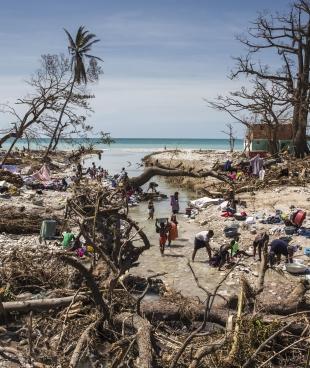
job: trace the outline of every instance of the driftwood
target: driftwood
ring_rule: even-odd
[[[89,338],[89,335],[92,330],[99,324],[99,321],[94,321],[96,322],[91,323],[82,334],[79,339],[73,352],[71,358],[69,365],[70,368],[76,368],[78,364],[80,359],[81,353]]]
[[[13,234],[39,234],[41,226],[43,220],[47,219],[55,219],[59,223],[63,222],[62,221],[60,216],[52,213],[47,213],[45,209],[38,208],[36,211],[32,210],[28,210],[23,206],[18,207],[9,205],[3,205],[0,209],[1,213],[0,222],[0,232],[3,232]]]
[[[6,313],[18,312],[19,313],[26,313],[32,311],[42,311],[51,309],[55,309],[67,306],[72,302],[74,296],[67,296],[69,297],[37,299],[21,301],[7,302],[2,302],[3,311]],[[85,301],[89,299],[84,295],[79,295],[75,297],[75,301]]]
[[[136,337],[139,353],[139,359],[136,365],[142,368],[149,368],[153,367],[152,360],[152,355],[151,332],[152,327],[150,323],[145,319],[135,314],[127,313],[122,313],[114,318],[114,323],[120,325],[124,325],[128,328],[134,329],[136,333]]]

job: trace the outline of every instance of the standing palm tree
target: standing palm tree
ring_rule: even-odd
[[[62,121],[62,120],[66,107],[72,96],[73,90],[75,85],[83,84],[87,84],[88,79],[85,62],[87,58],[90,60],[90,64],[96,60],[96,59],[102,61],[100,58],[89,54],[89,50],[90,51],[93,44],[99,42],[99,39],[95,39],[97,36],[91,33],[82,26],[80,26],[75,37],[75,41],[69,32],[65,28],[64,30],[68,37],[69,43],[68,49],[71,56],[71,60],[72,80],[70,85],[70,89],[62,107],[59,117],[54,130],[48,147],[45,153],[44,158],[45,160],[48,155],[51,149]]]

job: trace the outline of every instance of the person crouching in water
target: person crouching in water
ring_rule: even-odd
[[[171,217],[170,221],[168,225],[168,246],[171,246],[171,241],[177,239],[178,237],[178,230],[177,226],[178,224],[175,213]]]
[[[257,248],[258,248],[258,259],[261,263],[262,257],[262,249],[264,249],[265,243],[266,245],[269,241],[269,236],[266,231],[262,233],[257,235],[254,240],[253,243],[253,247],[254,249],[253,253],[254,259],[255,261]]]
[[[194,250],[192,254],[192,260],[194,263],[195,256],[198,250],[198,249],[205,248],[207,252],[209,259],[210,262],[211,258],[211,250],[210,241],[214,234],[213,230],[208,230],[210,231],[202,231],[200,232],[195,235],[194,246]]]
[[[294,247],[289,245],[288,246],[288,242],[282,239],[275,239],[269,244],[270,248],[269,257],[270,266],[272,266],[276,263],[279,264],[281,260],[281,255],[284,255],[286,259],[286,263],[293,263],[293,261]]]
[[[162,256],[164,255],[165,247],[168,238],[167,234],[169,230],[168,227],[168,225],[163,222],[160,222],[159,227],[157,223],[156,224],[156,230],[159,234],[159,241],[160,251]]]
[[[149,200],[148,205],[148,215],[149,213],[148,221],[149,219],[153,220],[154,216],[155,209],[154,204],[152,200]]]
[[[219,263],[218,270],[221,270],[221,268],[225,263],[229,263],[229,262],[234,259],[232,258],[237,256],[244,255],[250,257],[251,255],[242,250],[239,249],[239,234],[237,234],[234,238],[229,244],[225,244],[220,247],[219,254]]]

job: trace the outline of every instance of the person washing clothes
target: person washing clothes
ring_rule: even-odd
[[[75,238],[75,237],[74,233],[70,232],[70,230],[68,231],[63,233],[63,238],[62,243],[61,243],[64,248],[68,248],[71,247],[72,243]]]
[[[192,260],[194,263],[195,256],[198,250],[202,248],[205,248],[207,252],[209,259],[210,262],[212,254],[210,243],[211,238],[215,235],[214,234],[213,230],[208,230],[210,231],[202,231],[200,232],[195,235],[194,244],[194,249],[192,255]]]
[[[240,241],[240,235],[238,232],[230,243],[230,247],[231,257],[235,257],[243,255],[248,257],[252,256],[246,252],[242,250],[240,250],[239,239]]]
[[[294,246],[290,246],[286,240],[282,239],[275,239],[268,245],[270,246],[269,257],[270,266],[272,266],[276,263],[279,264],[281,260],[281,255],[285,256],[286,260],[286,263],[293,263],[293,256],[295,248]]]

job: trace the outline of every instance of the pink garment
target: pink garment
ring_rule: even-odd
[[[40,170],[33,174],[32,177],[34,179],[45,182],[46,181],[50,181],[50,170],[46,164],[43,164],[43,165]]]

